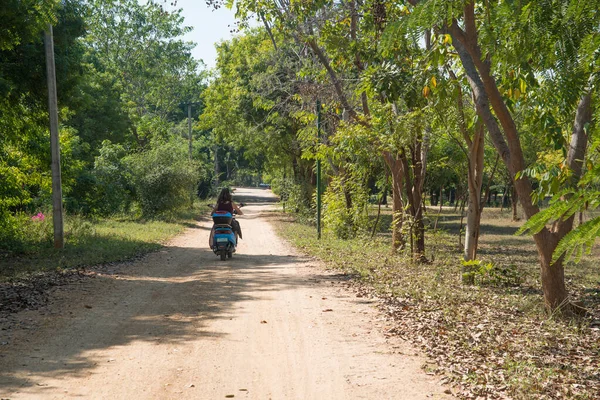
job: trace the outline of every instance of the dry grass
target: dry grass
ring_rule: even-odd
[[[338,240],[326,234],[321,242],[317,241],[314,228],[283,219],[277,224],[282,234],[303,251],[321,258],[331,267],[340,268],[356,276],[361,285],[360,294],[378,297],[393,326],[391,332],[413,342],[432,358],[427,370],[443,375],[443,380],[452,386],[454,392],[461,398],[572,399],[597,399],[600,391],[600,273],[597,253],[577,265],[567,264],[567,281],[570,291],[576,299],[584,302],[593,316],[585,319],[566,320],[544,314],[536,250],[531,238],[513,236],[520,223],[511,221],[508,212],[501,213],[496,209],[488,209],[483,214],[480,259],[495,264],[492,273],[477,278],[478,285],[466,286],[461,283],[459,240],[460,217],[450,209],[444,209],[440,217],[437,231],[428,230],[427,239],[427,256],[434,261],[426,265],[413,264],[405,254],[391,255],[389,234],[385,231],[391,218],[387,209],[382,216],[382,231],[374,238],[362,237],[346,241]],[[431,223],[438,213],[430,211]]]

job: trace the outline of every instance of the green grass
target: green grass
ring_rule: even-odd
[[[320,258],[331,268],[339,269],[359,280],[363,287],[382,300],[385,310],[395,321],[394,332],[411,341],[435,361],[437,373],[445,375],[460,397],[471,398],[462,392],[486,398],[498,398],[502,394],[517,399],[563,398],[578,399],[593,399],[600,390],[600,331],[589,324],[600,322],[600,271],[597,266],[600,259],[597,254],[587,258],[580,264],[568,264],[566,270],[567,285],[575,299],[583,301],[594,317],[586,319],[570,320],[556,319],[545,314],[540,287],[537,253],[531,237],[513,235],[522,222],[510,222],[510,213],[491,208],[484,211],[480,244],[480,259],[494,264],[493,274],[477,277],[478,286],[462,285],[459,241],[460,217],[449,208],[442,211],[436,232],[429,228],[426,238],[426,255],[432,262],[428,264],[414,264],[406,253],[390,254],[391,239],[388,229],[391,218],[389,210],[383,210],[380,232],[372,239],[368,235],[349,240],[338,240],[325,230],[322,241],[316,239],[315,227],[297,223],[285,214],[277,218],[277,230],[293,244],[306,253]],[[430,210],[430,222],[435,219],[438,210]]]
[[[31,273],[50,270],[74,268],[128,260],[163,247],[163,243],[194,223],[194,218],[206,211],[197,208],[193,210],[181,211],[161,220],[146,220],[118,217],[95,220],[88,220],[75,216],[67,216],[65,226],[65,249],[57,250],[52,247],[52,235],[51,218],[47,217],[44,222],[32,224],[27,229],[27,240],[19,246],[19,251],[0,251],[0,281],[25,276]]]

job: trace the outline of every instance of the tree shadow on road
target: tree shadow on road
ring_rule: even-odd
[[[57,313],[51,317],[50,327],[56,324],[56,330],[49,329],[49,335],[17,335],[24,341],[15,343],[9,337],[0,357],[0,398],[16,391],[27,392],[28,387],[40,389],[46,379],[87,376],[101,363],[109,362],[96,355],[101,351],[138,342],[179,345],[202,336],[209,339],[227,340],[226,333],[210,330],[210,321],[230,319],[240,303],[264,299],[270,292],[316,285],[326,276],[308,273],[292,273],[289,264],[309,262],[306,258],[294,256],[237,254],[231,259],[224,262],[218,260],[209,249],[177,247],[166,247],[160,251],[150,255],[142,262],[128,265],[109,274],[98,273],[93,279],[60,288],[54,295],[66,300],[57,302],[61,306],[39,310],[43,313]]]

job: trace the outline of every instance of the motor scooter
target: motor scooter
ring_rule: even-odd
[[[224,261],[228,258],[232,258],[233,254],[236,250],[237,242],[237,238],[232,224],[235,214],[235,210],[233,214],[227,211],[213,211],[212,216],[214,227],[214,233],[212,247],[213,252],[220,257],[220,261]]]

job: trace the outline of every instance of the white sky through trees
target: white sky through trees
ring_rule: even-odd
[[[166,10],[170,11],[181,8],[183,10],[182,14],[185,19],[184,25],[193,27],[193,31],[184,36],[184,40],[196,42],[196,46],[192,52],[194,58],[203,60],[209,70],[214,67],[216,62],[216,56],[215,43],[224,40],[230,39],[233,35],[230,31],[235,29],[235,12],[224,7],[214,10],[206,5],[205,0],[154,0],[156,4],[161,4]],[[148,0],[139,0],[140,3],[145,4]]]

